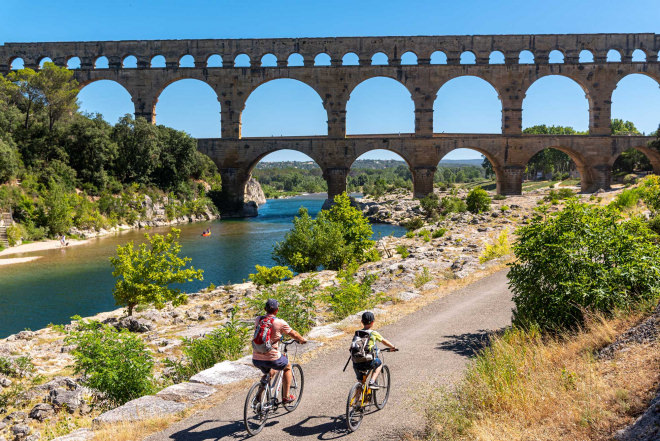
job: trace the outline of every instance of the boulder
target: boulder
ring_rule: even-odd
[[[178,402],[194,402],[206,398],[211,395],[217,390],[214,387],[200,383],[194,383],[187,382],[173,385],[166,388],[157,393],[156,396],[166,400]]]
[[[30,419],[31,418],[39,421],[43,421],[53,415],[54,415],[54,408],[51,404],[45,403],[40,403],[33,407],[29,414]]]
[[[26,438],[31,432],[31,428],[26,424],[15,424],[11,429],[11,431],[18,440],[22,440]]]
[[[73,390],[79,388],[78,382],[69,377],[65,377],[57,376],[50,381],[41,385],[37,386],[37,389],[46,391],[50,391],[59,388],[64,388],[69,390]]]
[[[19,411],[15,411],[7,415],[3,420],[4,423],[20,423],[26,420],[28,415],[24,412]]]
[[[332,324],[327,324],[329,325],[318,326],[311,329],[308,334],[307,337],[311,339],[320,338],[331,338],[343,334],[343,332],[339,330]]]
[[[130,316],[129,317],[125,317],[118,321],[114,326],[117,330],[126,329],[131,332],[142,333],[150,331],[154,328],[154,324],[146,319],[140,319]]]
[[[262,205],[266,203],[266,198],[262,188],[259,183],[253,178],[251,176],[246,185],[245,190],[245,202],[254,202],[258,206]]]
[[[66,409],[69,413],[73,413],[80,408],[83,403],[82,390],[80,389],[69,390],[58,388],[50,391],[49,400],[54,407],[59,409],[60,408]]]
[[[86,441],[94,439],[94,434],[92,430],[85,428],[82,429],[79,429],[66,435],[54,439],[51,441]]]
[[[190,381],[194,383],[201,383],[214,386],[228,384],[243,380],[247,378],[257,377],[262,372],[254,367],[239,363],[230,361],[224,361],[217,364],[211,368],[200,372],[190,378]]]
[[[0,379],[0,387],[7,387],[11,386],[12,382],[10,379],[3,377],[1,378]]]
[[[111,423],[138,421],[175,414],[182,411],[186,408],[185,404],[163,399],[163,398],[149,395],[130,401],[119,407],[103,413],[93,420],[93,425],[99,425]]]

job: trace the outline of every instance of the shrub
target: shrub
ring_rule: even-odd
[[[631,208],[635,207],[640,199],[640,192],[636,189],[627,189],[621,192],[615,199],[611,204],[615,207],[621,210],[631,209]]]
[[[155,388],[152,372],[154,361],[144,342],[138,337],[125,330],[117,331],[114,327],[94,321],[87,322],[80,320],[76,328],[65,339],[66,344],[74,345],[74,349],[71,353],[74,358],[74,369],[76,374],[82,374],[84,384],[104,394],[111,404],[119,405],[136,398],[152,393]]]
[[[282,266],[276,266],[269,268],[264,266],[256,265],[255,267],[257,272],[249,275],[249,279],[257,285],[260,286],[266,286],[274,284],[293,277],[293,272],[288,269],[288,267]]]
[[[626,308],[638,302],[655,298],[660,292],[660,250],[657,237],[642,219],[635,218],[625,221],[614,207],[598,207],[570,200],[564,209],[548,216],[537,215],[530,223],[517,231],[518,238],[514,246],[517,262],[512,265],[508,275],[516,306],[514,314],[515,323],[526,326],[535,323],[543,329],[573,328],[583,323],[583,311],[599,312],[607,315],[615,308]]]
[[[27,377],[36,370],[29,356],[21,356],[16,358],[0,357],[0,374],[10,377],[19,378]]]
[[[490,197],[486,191],[480,187],[474,187],[468,194],[466,201],[467,208],[470,212],[475,213],[479,213],[487,211],[490,209],[490,204],[491,200]]]
[[[502,200],[506,199],[506,196],[501,194],[496,194],[493,198],[493,200]]]
[[[363,277],[362,281],[358,282],[355,277],[355,273],[357,269],[357,265],[350,265],[347,269],[339,271],[337,278],[340,285],[327,288],[324,297],[331,307],[334,318],[339,320],[363,310],[372,308],[381,300],[382,296],[372,294],[371,286],[378,276],[372,274],[368,274]]]
[[[443,236],[447,231],[447,229],[445,228],[437,228],[437,229],[433,231],[432,236],[434,238],[439,238]]]
[[[492,244],[488,244],[485,249],[482,255],[479,259],[480,263],[484,263],[493,259],[503,257],[511,253],[511,247],[508,238],[508,230],[503,230],[498,237],[494,240]]]
[[[10,246],[17,246],[20,242],[26,235],[23,228],[22,229],[20,225],[16,224],[8,227],[6,231],[7,236],[8,240]]]
[[[413,231],[418,229],[424,226],[424,220],[420,217],[414,217],[405,222],[404,222],[403,226],[410,231]]]
[[[427,283],[433,280],[433,278],[428,268],[427,267],[423,267],[422,271],[421,271],[415,275],[414,281],[414,285],[417,289],[421,287]]]
[[[417,234],[417,236],[422,237],[425,242],[430,242],[430,231],[426,229],[422,229],[424,230],[420,230]]]
[[[311,278],[306,278],[298,285],[288,284],[280,284],[262,291],[254,298],[250,300],[251,310],[257,315],[264,314],[264,306],[268,298],[273,298],[277,300],[279,305],[278,317],[284,320],[294,329],[303,335],[309,331],[315,322],[315,290],[318,286],[318,281]]]
[[[430,194],[421,199],[420,200],[420,206],[423,211],[428,218],[430,218],[437,214],[439,207],[439,203],[438,196],[434,193],[430,193]]]
[[[203,279],[203,270],[197,270],[192,267],[184,268],[191,258],[179,257],[181,246],[178,242],[180,230],[172,228],[170,233],[165,236],[158,234],[151,235],[145,234],[147,241],[135,249],[132,241],[125,245],[117,247],[117,256],[109,258],[114,270],[112,275],[118,279],[113,290],[113,295],[118,305],[126,305],[128,309],[128,315],[132,315],[134,307],[140,304],[152,304],[159,308],[169,301],[175,306],[183,303],[187,297],[179,288],[170,288],[170,284]]]
[[[623,183],[627,186],[635,184],[637,180],[637,176],[633,174],[628,174],[623,177]]]
[[[284,240],[274,245],[273,256],[276,262],[291,267],[294,271],[301,272],[314,271],[321,268],[337,270],[351,261],[363,262],[367,261],[367,254],[374,244],[371,238],[373,231],[368,220],[359,209],[352,206],[350,198],[344,193],[335,197],[335,204],[328,210],[322,210],[316,220],[312,219],[305,208],[301,207],[299,214],[293,221],[293,227],[285,236]]]
[[[510,207],[506,205],[504,205],[500,207],[500,210],[503,212],[510,210]]]
[[[654,176],[656,175],[646,177],[638,188],[642,195],[642,198],[654,216],[660,215],[660,176]]]
[[[406,247],[402,245],[397,245],[396,248],[396,252],[402,256],[402,258],[407,258],[410,254],[407,248],[408,247]]]
[[[467,211],[467,206],[465,202],[461,199],[455,196],[446,196],[441,199],[440,204],[440,209],[443,214],[452,213],[452,212],[461,213]]]
[[[234,360],[241,356],[252,333],[252,329],[240,322],[236,316],[236,310],[232,310],[230,320],[219,328],[201,338],[195,339],[184,339],[182,347],[183,359],[176,361],[167,359],[165,364],[174,369],[173,379],[177,382],[186,381],[198,372],[212,367],[217,363],[227,360]]]
[[[415,235],[414,231],[408,231],[405,235],[405,237],[411,239],[415,237]]]
[[[379,251],[374,247],[369,250],[365,255],[365,261],[370,262],[376,262],[381,260],[381,255]]]

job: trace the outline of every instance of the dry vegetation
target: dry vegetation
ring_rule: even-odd
[[[582,332],[556,337],[542,337],[539,332],[513,330],[493,339],[490,346],[473,360],[463,380],[454,391],[444,391],[436,400],[430,411],[426,439],[435,440],[610,440],[615,431],[631,423],[645,408],[660,382],[660,345],[657,341],[650,344],[636,344],[619,353],[611,360],[598,360],[595,356],[596,350],[610,343],[622,332],[638,321],[644,315],[636,313],[607,320],[594,318]]]

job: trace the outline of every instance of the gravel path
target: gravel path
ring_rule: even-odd
[[[279,411],[254,440],[270,440],[311,439],[326,440],[342,438],[358,440],[394,440],[406,433],[413,433],[423,428],[425,421],[423,412],[424,404],[419,397],[436,385],[448,385],[460,378],[469,357],[483,341],[487,332],[500,329],[510,324],[512,303],[505,269],[465,287],[390,325],[382,328],[376,327],[385,337],[401,348],[400,352],[384,355],[392,373],[392,388],[389,402],[384,410],[366,415],[360,429],[354,434],[346,433],[344,416],[346,397],[355,379],[351,367],[342,373],[342,369],[347,358],[347,345],[331,350],[303,366],[306,380],[302,402],[296,411],[289,414]],[[246,390],[216,407],[203,411],[173,425],[164,431],[146,439],[150,441],[163,440],[193,441],[248,438],[241,420]]]

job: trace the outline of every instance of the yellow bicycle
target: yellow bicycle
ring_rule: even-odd
[[[384,359],[381,354],[382,365],[382,369],[375,383],[376,387],[372,388],[369,385],[369,380],[373,377],[374,370],[372,369],[365,374],[361,382],[357,382],[351,389],[347,398],[346,411],[346,420],[349,431],[354,432],[359,428],[365,413],[372,405],[379,410],[383,409],[388,401],[391,384],[391,377],[389,368],[385,363]],[[384,349],[379,352],[393,352],[399,349]]]

